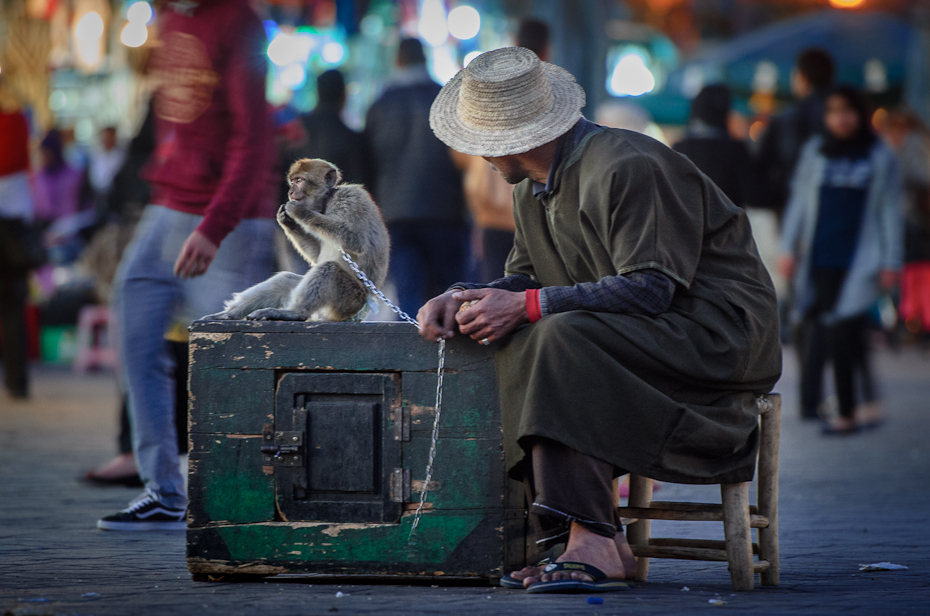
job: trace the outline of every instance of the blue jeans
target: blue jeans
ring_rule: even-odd
[[[400,221],[387,224],[391,241],[390,278],[395,286],[399,305],[406,312],[415,317],[421,306],[434,297],[443,293],[451,285],[466,279],[469,250],[469,229],[463,225],[438,221]]]
[[[273,233],[276,225],[272,219],[245,219],[224,239],[208,271],[200,277],[184,280],[173,276],[174,263],[187,237],[202,222],[202,217],[150,204],[146,209],[133,238],[120,263],[113,301],[118,323],[123,385],[128,394],[136,464],[144,484],[159,496],[168,507],[186,508],[187,498],[179,465],[174,410],[175,401],[174,362],[164,336],[174,322],[188,324],[202,316],[218,312],[233,294],[269,277],[274,271]]]

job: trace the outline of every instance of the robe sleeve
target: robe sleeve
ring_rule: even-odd
[[[700,258],[705,224],[704,215],[707,198],[721,198],[718,192],[700,172],[683,157],[658,157],[632,147],[620,155],[620,163],[609,165],[608,182],[602,173],[592,173],[582,184],[581,207],[608,250],[617,276],[649,269],[658,271],[687,288],[691,285]]]

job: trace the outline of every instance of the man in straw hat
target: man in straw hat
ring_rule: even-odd
[[[515,188],[516,241],[507,262],[505,277],[487,285],[460,284],[427,303],[418,313],[423,335],[429,339],[449,338],[459,332],[485,344],[500,341],[497,358],[507,466],[512,476],[525,480],[532,496],[531,512],[543,543],[568,542],[565,552],[547,568],[529,567],[504,578],[503,585],[524,586],[531,592],[600,591],[620,589],[636,567],[617,518],[611,479],[628,472],[673,482],[702,483],[744,482],[752,479],[758,439],[755,397],[769,391],[781,374],[776,295],[755,247],[745,214],[687,159],[644,135],[595,125],[580,116],[585,94],[564,69],[542,62],[528,49],[505,48],[480,55],[444,87],[431,108],[431,126],[438,137],[453,149],[486,158]],[[462,311],[464,301],[478,302]]]

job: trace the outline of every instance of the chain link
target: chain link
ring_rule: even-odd
[[[357,277],[369,291],[373,295],[383,304],[389,308],[403,320],[415,326],[419,329],[420,327],[417,321],[411,317],[387,298],[365,274],[345,250],[340,248],[341,255],[356,275]]]
[[[423,508],[428,495],[439,435],[440,418],[442,406],[443,381],[444,373],[445,339],[440,339],[439,345],[438,358],[436,400],[435,406],[436,410],[426,470],[426,475],[421,493],[420,501],[415,514],[411,530],[411,534],[417,529]]]
[[[424,506],[427,500],[438,443],[440,419],[441,414],[444,372],[445,348],[446,343],[445,339],[440,339],[438,354],[437,383],[435,407],[436,411],[426,469],[426,474],[419,503],[415,513],[411,529],[411,541],[418,526]],[[357,277],[374,296],[406,322],[420,328],[418,322],[411,317],[388,299],[367,276],[344,249],[340,249],[342,257],[348,264]]]

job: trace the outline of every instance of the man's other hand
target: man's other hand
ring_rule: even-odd
[[[462,303],[453,297],[456,292],[450,291],[428,301],[418,312],[417,319],[420,326],[420,335],[431,342],[452,338],[455,334],[457,325],[455,317]]]
[[[456,313],[455,318],[462,333],[477,341],[495,342],[505,336],[523,324],[529,322],[526,307],[526,295],[522,292],[513,292],[497,289],[478,289],[454,292],[452,298],[459,303],[476,300],[478,302],[466,310]]]
[[[208,270],[219,248],[198,231],[194,230],[184,243],[174,266],[174,275],[184,279],[194,278],[204,274]]]

